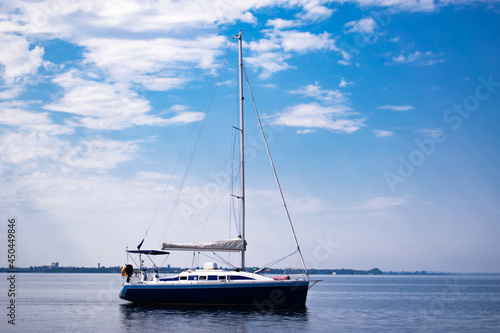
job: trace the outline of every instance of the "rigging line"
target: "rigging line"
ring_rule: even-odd
[[[304,259],[299,246],[298,242],[289,213],[278,177],[271,155],[270,151],[260,118],[253,95],[248,78],[245,67],[243,65],[243,69],[245,76],[246,80],[252,100],[259,124],[264,141],[268,155],[274,174],[275,178],[282,200],[283,205],[286,213],[289,224],[302,264],[305,272],[308,277],[309,275],[305,263]]]
[[[231,199],[230,197],[231,202],[230,209],[231,209],[230,214],[233,213],[234,221],[238,234],[241,235],[241,227],[238,221],[238,216],[241,216],[241,199],[235,200],[236,196],[234,195],[235,191],[235,184],[238,184],[237,180],[241,173],[241,167],[235,168],[235,161],[237,141],[237,137],[236,133],[239,129],[233,126],[235,130],[233,140],[233,145],[231,171]],[[239,209],[238,214],[236,214],[236,209]],[[234,203],[237,202],[237,205]],[[238,162],[241,163],[241,161]]]
[[[213,254],[227,265],[232,266],[230,267],[236,268],[236,266],[235,266],[228,261],[226,260],[222,257],[214,252],[213,253]]]
[[[161,239],[164,239],[171,223],[176,208],[180,198],[180,195],[184,186],[187,176],[189,170],[193,160],[198,144],[200,140],[203,129],[206,123],[206,120],[212,104],[215,94],[220,82],[221,77],[231,49],[233,44],[234,37],[233,37],[230,44],[223,63],[213,92],[202,124],[200,131],[196,140],[194,148],[189,160],[186,170],[184,174],[177,194],[171,211],[165,227],[162,233]]]
[[[140,267],[135,261],[133,258],[133,257],[130,256],[130,260],[132,260],[132,261],[135,265],[136,267]],[[129,262],[127,257],[127,264]]]
[[[232,195],[234,194],[234,183],[235,183],[233,179],[234,175],[234,170],[236,150],[236,145],[237,139],[236,141],[237,134],[236,136],[236,131],[231,131],[232,140],[230,166],[231,167],[230,176],[231,177],[230,184],[231,195],[229,197],[229,209],[228,238],[231,238],[231,234],[232,217],[232,213],[234,204],[234,200]],[[232,124],[236,124],[236,118],[239,113],[238,106],[239,102],[238,97],[238,85],[235,85],[236,92],[235,95],[236,97],[234,101],[235,102],[233,111]],[[238,227],[236,220],[234,220],[238,234],[241,234]],[[237,128],[234,125],[233,127],[235,129]],[[229,257],[230,259],[230,252]]]
[[[147,253],[146,256],[151,262],[154,268],[160,269],[159,268]]]
[[[239,108],[240,101],[239,100],[239,84],[234,85],[235,92],[235,96],[233,110],[233,117],[232,122],[234,130],[232,132],[231,166],[231,194],[229,197],[229,214],[228,235],[231,239],[231,228],[233,221],[238,236],[241,236],[241,228],[238,222],[236,212],[236,206],[234,194],[236,193],[235,190],[236,178],[235,180],[236,153],[236,149],[238,141],[237,138],[238,137],[237,133],[238,129],[237,124],[239,123],[238,119],[240,115]],[[232,260],[231,259],[231,252],[228,252],[228,261]],[[235,76],[239,79],[239,70]],[[240,199],[236,200],[239,204]],[[237,215],[241,217],[241,214]]]
[[[287,258],[297,253],[298,251],[299,250],[295,250],[295,251],[288,255],[282,258],[267,264],[261,267],[271,267]]]
[[[236,143],[236,135],[234,135],[233,146],[231,172],[231,192],[232,196],[230,198],[230,220],[232,221],[231,215],[232,216],[234,216],[234,221],[238,235],[241,235],[241,229],[239,223],[238,225],[237,216],[238,216],[242,216],[241,215],[240,211],[236,216],[236,209],[235,200],[233,195],[235,192],[235,187],[236,181],[238,177],[240,174],[240,168],[237,168],[237,172],[235,176],[235,170],[234,163],[235,159]],[[238,205],[239,205],[241,201],[237,199]]]
[[[165,258],[159,267],[162,268],[160,267],[164,267],[164,265],[169,255],[166,255]]]
[[[241,215],[242,207],[240,198],[233,197],[232,199],[233,201],[233,218],[234,224],[239,235],[241,236],[242,232],[242,227],[239,222],[238,219]]]
[[[231,195],[229,198],[229,228],[231,227],[232,219],[232,213],[234,209],[234,200],[232,196],[235,192],[234,191],[234,164],[235,158],[236,140],[236,136],[234,130],[233,133],[232,147],[231,158],[231,176],[230,174],[231,179],[230,183],[231,189]],[[233,118],[233,124],[234,122],[234,116]],[[236,219],[235,221],[235,222],[237,226]]]
[[[203,220],[203,225],[201,231],[200,230],[200,235],[203,234],[204,229],[206,226],[206,224],[217,208],[218,208],[222,201],[230,190],[229,187],[220,197],[220,198],[216,204],[214,206],[204,221]]]
[[[200,254],[212,260],[217,261],[218,261],[218,259],[210,256],[202,252],[197,252]]]
[[[202,252],[199,253],[213,260],[217,261],[217,259],[234,268],[236,268],[236,266],[235,266],[229,262],[225,260],[225,259],[218,255],[214,252],[212,252],[213,256],[214,254],[216,258],[210,256]]]
[[[195,125],[199,119],[197,119],[195,123],[194,123],[188,136],[184,144],[183,148],[179,157],[169,178],[169,180],[156,207],[155,211],[152,217],[145,234],[143,238],[143,240],[145,239],[152,224],[158,212],[160,206],[169,187],[177,169],[183,156],[189,141],[190,141],[191,136],[194,131]],[[206,99],[208,98],[208,94],[207,96],[201,107],[202,110],[205,103],[206,103]]]

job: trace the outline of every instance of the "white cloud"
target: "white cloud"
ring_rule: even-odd
[[[0,29],[16,32],[22,31],[26,36],[41,36],[45,39],[61,39],[75,45],[85,48],[85,65],[95,65],[114,81],[131,82],[141,84],[148,90],[167,90],[177,87],[196,77],[189,78],[189,71],[183,71],[184,75],[179,75],[181,69],[196,68],[212,70],[220,49],[227,41],[227,37],[215,35],[218,24],[240,21],[255,24],[257,20],[249,10],[262,4],[238,2],[229,6],[222,1],[208,2],[199,0],[183,1],[139,2],[132,0],[97,2],[61,2],[49,0],[33,2],[20,1],[15,5],[9,6],[11,11],[16,13],[7,17],[11,25],[0,25]],[[24,56],[16,55],[10,56],[11,52],[0,54],[0,65],[6,63],[5,79],[12,80],[22,74],[33,74],[40,65],[43,49],[37,46],[28,51],[29,46],[23,38],[10,36],[23,41],[22,49]],[[2,45],[12,45],[3,39],[1,34],[0,41]],[[30,59],[24,60],[29,55]]]
[[[129,127],[133,125],[145,125],[152,124],[159,120],[157,117],[146,115],[151,108],[148,101],[140,97],[135,93],[130,91],[126,86],[118,84],[111,84],[85,79],[80,77],[81,73],[72,70],[54,78],[54,82],[64,88],[64,96],[57,101],[43,106],[47,110],[64,112],[82,116],[78,118],[78,123],[86,128],[95,129],[121,129]]]
[[[0,92],[0,100],[9,100],[13,99],[17,97],[21,94],[22,90],[23,89],[19,86],[14,86],[16,85],[12,86],[11,87],[11,88]]]
[[[140,171],[136,175],[139,180],[169,180],[172,178],[178,178],[170,174],[168,174],[156,172]]]
[[[175,115],[160,122],[159,125],[168,125],[183,124],[195,122],[202,120],[205,114],[201,112],[187,111],[182,111],[184,112],[179,112]]]
[[[346,66],[351,65],[351,63],[352,55],[346,51],[341,49],[339,49],[338,52],[342,57],[342,59],[337,62],[340,64]],[[359,64],[357,64],[358,66],[359,68]]]
[[[414,63],[420,65],[428,66],[444,62],[444,59],[440,59],[439,55],[436,54],[430,51],[424,52],[417,51],[406,56],[402,53],[397,56],[392,58],[393,62],[398,63]]]
[[[227,41],[225,37],[212,35],[192,40],[186,40],[171,38],[143,39],[96,38],[83,40],[80,44],[88,50],[85,56],[86,60],[94,64],[99,68],[106,71],[114,80],[141,83],[147,88],[153,88],[153,90],[163,90],[170,89],[185,82],[187,78],[180,78],[175,74],[181,69],[194,65],[199,68],[210,69],[214,67],[215,59],[220,53],[219,48]]]
[[[405,205],[407,202],[406,198],[402,197],[377,197],[370,199],[360,203],[355,209],[370,210],[382,210],[398,206]]]
[[[48,134],[49,133],[34,130],[30,131],[14,132],[8,131],[0,136],[0,158],[3,163],[8,163],[19,164],[22,169],[33,168],[36,166],[32,163],[39,159],[50,161],[57,159],[66,145],[66,143]]]
[[[335,40],[331,38],[331,34],[325,32],[321,34],[316,35],[308,32],[290,31],[284,31],[280,33],[281,46],[286,53],[292,51],[302,53],[310,51],[325,50],[337,50],[335,44]]]
[[[273,116],[271,116],[273,125],[281,125],[310,129],[320,128],[332,130],[337,132],[352,133],[364,126],[365,119],[359,118],[351,119],[350,107],[342,106],[322,106],[315,102],[311,103],[305,103],[286,108],[283,112]]]
[[[229,5],[226,1],[215,1],[191,0],[178,2],[174,0],[139,2],[132,0],[111,0],[104,2],[95,1],[91,2],[55,2],[48,0],[34,3],[22,2],[18,5],[22,10],[26,20],[30,23],[28,30],[39,33],[50,33],[63,36],[78,34],[93,34],[92,28],[137,32],[174,31],[180,29],[188,30],[213,28],[216,23],[222,24],[238,21],[255,24],[255,18],[249,10],[256,7],[269,5],[273,1],[265,1],[261,3],[243,2],[234,2]],[[76,15],[81,12],[84,15]]]
[[[54,124],[50,119],[48,113],[34,112],[29,112],[24,109],[26,103],[20,102],[5,102],[0,104],[0,124],[18,127],[28,131],[41,132],[53,135],[70,134],[74,132],[74,129],[69,126]]]
[[[168,109],[175,112],[180,112],[189,110],[188,109],[188,107],[184,105],[180,104],[175,104],[173,105]]]
[[[375,130],[374,132],[376,137],[389,137],[394,135],[394,132],[385,130]]]
[[[55,257],[64,265],[76,265],[91,266],[93,261],[112,266],[119,258],[107,258],[104,263],[100,258],[101,249],[87,246],[95,241],[110,248],[123,248],[137,239],[136,235],[144,232],[145,224],[137,222],[145,220],[144,211],[148,222],[165,187],[161,186],[167,176],[145,179],[141,175],[122,178],[102,174],[94,175],[75,173],[59,175],[45,171],[37,171],[21,176],[13,176],[8,180],[0,177],[0,186],[10,189],[0,194],[0,205],[3,211],[14,211],[17,216],[21,215],[27,232],[23,234],[37,250],[21,259],[20,265],[25,266],[45,264],[47,257]],[[162,233],[154,224],[150,234]],[[172,191],[166,191],[165,201],[170,200]],[[151,236],[147,241],[158,241],[157,237]],[[66,248],[65,254],[60,252],[60,248]]]
[[[383,105],[385,106],[380,106],[376,108],[379,109],[383,110],[402,111],[406,111],[413,110],[414,108],[413,106],[405,105],[395,106],[397,105]]]
[[[279,87],[275,84],[274,84],[268,83],[270,84],[261,84],[258,86],[264,87],[262,88],[272,89],[276,89]]]
[[[285,31],[275,30],[265,31],[266,37],[256,41],[252,41],[248,44],[253,54],[249,57],[245,57],[246,62],[255,69],[263,68],[263,72],[259,76],[266,79],[276,72],[295,67],[289,65],[286,61],[291,58],[293,53],[302,53],[326,50],[332,50],[344,56],[344,52],[335,45],[336,39],[330,34],[326,32],[319,34],[315,34],[294,30],[287,30]]]
[[[59,125],[52,122],[47,112],[29,112],[23,108],[28,105],[22,102],[12,103],[0,103],[0,124],[16,127],[16,133],[8,130],[3,133],[0,139],[0,154],[2,162],[16,164],[16,173],[20,174],[25,173],[30,174],[36,171],[41,171],[50,169],[59,173],[65,173],[79,169],[94,169],[103,170],[115,168],[118,164],[132,159],[138,149],[137,141],[126,141],[122,142],[96,136],[80,139],[74,145],[70,139],[62,139],[58,136],[74,133],[74,128],[68,125]]]
[[[297,132],[295,133],[300,134],[306,134],[315,132],[315,130],[309,129],[300,129],[302,130],[297,130]]]
[[[271,26],[275,29],[279,30],[294,27],[301,25],[301,22],[296,20],[284,20],[280,18],[275,18],[277,19],[271,19],[266,22],[266,26]]]
[[[399,10],[416,11],[424,11],[422,12],[432,11],[436,8],[434,0],[352,0],[352,2],[357,3],[363,6],[370,7],[368,6],[383,7],[387,7],[391,9]]]
[[[256,42],[257,41],[252,41],[248,43],[249,48],[250,50],[255,52],[262,53],[274,51],[279,50],[281,47],[279,41],[276,39],[265,39],[263,38]]]
[[[237,19],[242,22],[252,24],[257,24],[257,18],[249,11],[247,11],[240,14]]]
[[[349,29],[347,29],[348,34],[349,33],[359,33],[372,34],[374,33],[376,28],[377,28],[377,24],[373,18],[372,17],[368,17],[355,21],[351,21],[347,23],[344,26]]]
[[[142,76],[133,80],[135,80],[138,83],[142,84],[146,90],[157,91],[164,91],[176,88],[178,89],[183,87],[187,80],[182,78],[174,77],[168,77],[146,76]]]
[[[82,126],[89,129],[114,130],[140,125],[155,125],[160,126],[193,122],[201,120],[203,115],[197,112],[185,111],[178,112],[175,116],[167,119],[148,114],[151,110],[149,102],[131,90],[125,85],[100,82],[80,77],[84,74],[72,70],[56,77],[53,81],[61,86],[64,90],[64,95],[57,101],[48,104],[43,107],[47,110],[69,113],[78,116],[72,124],[76,126]]]
[[[339,83],[339,87],[342,88],[346,87],[347,86],[352,84],[354,82],[350,81],[347,81],[343,78],[341,78],[341,82]]]
[[[112,169],[116,167],[120,163],[132,160],[135,156],[135,154],[139,147],[134,141],[119,141],[107,139],[100,137],[92,138],[82,140],[79,145],[73,147],[62,155],[59,161],[71,169],[78,168],[89,169],[93,168],[101,170]]]
[[[105,72],[112,81],[131,82],[143,85],[146,89],[160,91],[178,87],[193,79],[189,77],[187,69],[192,68],[213,69],[216,57],[220,56],[220,50],[227,42],[227,38],[214,35],[220,25],[240,21],[253,24],[257,22],[252,10],[277,5],[274,0],[264,0],[245,2],[235,2],[228,6],[226,1],[215,1],[207,2],[202,0],[153,2],[140,3],[132,0],[83,3],[79,2],[63,3],[44,0],[35,3],[27,2],[18,2],[19,12],[11,26],[5,26],[4,29],[21,30],[28,34],[44,35],[50,38],[59,38],[85,48],[85,64],[94,65]],[[342,53],[335,45],[335,39],[325,32],[317,35],[307,32],[278,30],[300,25],[305,21],[316,21],[330,17],[334,10],[325,6],[323,1],[301,1],[286,2],[277,4],[286,8],[300,8],[297,20],[285,20],[278,18],[267,21],[279,33],[274,39],[271,32],[267,39],[249,43],[255,53],[251,55],[249,63],[265,70],[260,76],[264,78],[278,71],[293,67],[285,63],[290,56],[290,52],[302,53],[321,50],[332,50]],[[34,48],[30,52],[37,56],[43,49]],[[266,62],[261,67],[256,60]],[[37,63],[31,61],[32,67]]]
[[[303,7],[306,12],[302,14],[300,14],[300,18],[304,20],[315,21],[321,21],[330,18],[334,11],[334,10],[320,4],[320,1],[313,1],[309,0],[303,2]]]
[[[245,58],[245,62],[251,66],[256,69],[262,68],[263,70],[259,77],[263,79],[269,78],[271,75],[279,71],[295,67],[288,65],[285,61],[291,57],[291,55],[278,52],[265,52],[263,53],[257,53],[256,55]]]
[[[345,52],[342,52],[345,54],[344,59],[339,60],[338,63],[342,65],[347,66],[351,65],[350,58],[352,57]],[[348,59],[350,60],[347,60]]]
[[[2,52],[0,52],[0,71],[1,77],[6,84],[21,83],[25,78],[36,74],[42,63],[42,58],[45,50],[40,46],[36,46],[30,50],[30,45],[24,37],[16,35],[0,33],[0,45],[2,45]]]
[[[45,172],[39,172],[26,177],[26,182],[23,191],[33,191],[34,196],[26,196],[31,198],[34,206],[57,214],[66,218],[65,221],[75,221],[63,207],[71,207],[71,211],[82,214],[88,218],[89,214],[86,210],[91,208],[101,212],[108,210],[109,215],[109,207],[114,207],[111,214],[119,214],[120,209],[115,208],[126,209],[132,207],[149,207],[148,200],[156,203],[158,190],[153,191],[155,181],[160,180],[160,175],[155,179],[144,179],[133,177],[126,179],[112,177],[105,175],[92,175],[70,174],[64,175],[59,179],[53,174]],[[89,218],[89,224],[94,223]]]
[[[347,100],[342,93],[338,90],[323,90],[317,81],[314,85],[308,85],[300,88],[296,90],[289,90],[288,93],[293,94],[302,95],[308,97],[312,97],[318,100],[328,103],[332,103],[337,104],[343,103]]]
[[[39,172],[51,170],[59,174],[73,173],[78,170],[89,169],[105,170],[114,168],[120,163],[132,160],[139,147],[136,142],[130,141],[122,142],[98,137],[79,140],[77,144],[71,145],[69,141],[60,139],[46,132],[25,130],[16,133],[9,131],[0,136],[0,158],[3,163],[17,164],[16,174]]]
[[[294,212],[301,213],[315,213],[323,211],[330,206],[325,201],[319,198],[308,196],[300,197],[300,199],[291,200],[291,204],[294,208]]]
[[[347,105],[348,99],[338,90],[334,90],[322,89],[318,82],[314,84],[307,85],[294,90],[289,90],[288,93],[305,97],[312,98],[320,102],[304,103],[293,106],[287,108],[281,113],[271,116],[273,125],[282,125],[302,128],[297,131],[298,134],[305,134],[313,132],[318,128],[329,129],[337,132],[352,133],[365,126],[365,118],[356,118],[356,113]]]

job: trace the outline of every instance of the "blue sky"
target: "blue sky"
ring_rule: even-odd
[[[227,189],[237,98],[236,45],[235,41],[206,121],[188,177],[182,186],[183,173],[207,111],[208,101],[233,35],[244,29],[244,61],[299,240],[308,267],[467,272],[500,272],[500,223],[499,130],[500,120],[499,1],[374,1],[192,1],[112,2],[4,1],[0,6],[0,149],[2,244],[6,244],[7,218],[17,218],[18,266],[43,265],[57,260],[64,266],[122,265],[126,246],[135,247],[149,228],[144,247],[158,248],[162,241],[202,241],[228,237],[228,224],[236,232],[229,219]],[[246,89],[248,265],[261,266],[293,251],[294,247]],[[171,255],[171,265],[190,266],[190,254]],[[185,188],[170,223],[169,216],[180,186]]]

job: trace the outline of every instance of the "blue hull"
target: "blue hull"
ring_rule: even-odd
[[[248,283],[226,282],[228,283],[178,284],[125,284],[120,292],[120,298],[136,303],[153,304],[210,305],[237,305],[254,306],[265,311],[276,307],[291,306],[304,307],[306,300],[309,283],[309,281],[272,281],[270,282]]]

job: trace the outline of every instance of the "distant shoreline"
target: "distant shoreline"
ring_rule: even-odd
[[[471,273],[428,272],[424,271],[407,272],[405,271],[382,271],[377,268],[369,270],[339,269],[309,269],[308,272],[313,275],[383,275],[416,276],[439,276],[456,275],[489,276],[500,276],[500,273],[483,273],[479,272]],[[41,266],[31,266],[29,267],[20,267],[13,269],[12,268],[0,267],[0,273],[121,273],[122,266],[102,267],[75,267],[71,266],[65,267]],[[169,268],[163,267],[159,269],[159,273],[178,273],[190,268],[172,267]],[[284,269],[271,269],[267,270],[267,274],[283,274]],[[247,268],[247,271],[251,271],[253,268]]]

